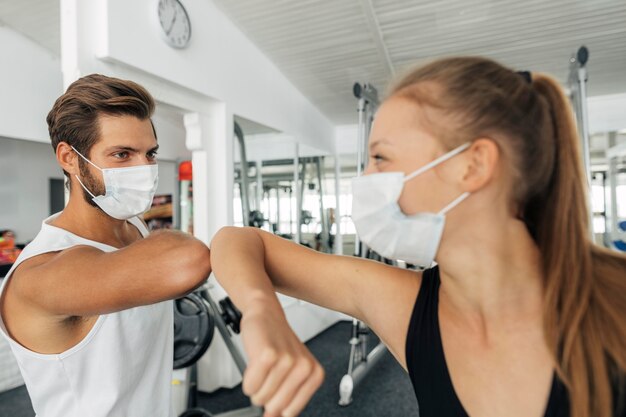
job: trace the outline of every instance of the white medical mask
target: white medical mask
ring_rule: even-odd
[[[469,148],[470,143],[466,143],[429,163],[405,177],[402,172],[379,173],[353,178],[352,182],[353,202],[352,218],[361,241],[382,256],[389,259],[402,260],[415,265],[427,267],[433,263],[441,238],[445,223],[445,214],[465,199],[470,193],[464,193],[437,213],[419,213],[408,216],[401,211],[398,201],[404,187],[404,183],[429,170]]]
[[[96,196],[85,186],[77,175],[76,176],[79,183],[92,198],[95,203],[108,215],[119,220],[126,220],[144,213],[150,208],[158,183],[158,168],[157,164],[118,168],[100,168],[80,153],[72,146],[73,150],[86,161],[102,172],[105,189],[105,195]]]

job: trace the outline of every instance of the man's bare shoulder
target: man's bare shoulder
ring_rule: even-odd
[[[11,286],[19,295],[28,297],[30,292],[29,288],[31,288],[41,280],[42,276],[54,272],[53,264],[59,264],[61,265],[74,260],[81,259],[95,252],[101,252],[99,249],[83,245],[71,247],[65,250],[48,252],[31,257],[21,262],[13,272],[11,276]]]

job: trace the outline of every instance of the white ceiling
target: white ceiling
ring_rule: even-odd
[[[354,81],[373,83],[382,92],[394,74],[400,73],[409,66],[437,57],[453,55],[482,55],[494,58],[517,69],[549,72],[564,82],[567,78],[569,57],[584,43],[590,50],[589,75],[589,95],[599,95],[626,91],[626,1],[618,0],[360,0],[213,0],[235,23],[284,73],[305,95],[336,123],[353,123],[356,117],[356,103],[351,91]]]
[[[567,78],[569,57],[583,43],[590,48],[589,77],[589,96],[626,92],[626,0],[620,0],[393,0],[213,0],[257,46],[269,57],[300,90],[334,122],[340,124],[353,124],[356,116],[352,86],[355,81],[372,83],[382,92],[394,75],[413,65],[437,57],[453,55],[486,55],[518,69],[549,72],[563,81]],[[58,56],[60,49],[59,0],[0,0],[0,22],[24,34]],[[193,22],[200,25],[203,18],[191,16]]]
[[[32,40],[38,43],[58,57],[60,54],[60,0],[0,0],[0,25],[6,25],[28,37]]]

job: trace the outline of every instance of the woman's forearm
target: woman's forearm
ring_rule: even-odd
[[[255,229],[249,228],[225,227],[216,234],[211,244],[211,263],[213,271],[218,281],[230,296],[234,303],[245,315],[248,311],[260,308],[266,312],[273,311],[283,315],[283,311],[276,296],[274,287],[265,267],[265,249],[262,237]]]

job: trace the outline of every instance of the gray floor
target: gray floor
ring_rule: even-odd
[[[367,417],[407,417],[418,416],[416,400],[408,377],[388,352],[355,393],[354,403],[347,407],[338,407],[338,384],[347,367],[349,354],[350,323],[342,322],[333,326],[306,344],[326,370],[326,379],[324,384],[315,395],[300,417],[327,417],[344,416]],[[211,394],[200,393],[199,405],[213,413],[217,413],[245,406],[249,404],[239,388],[229,390],[220,390]],[[0,394],[0,417],[33,417],[34,413],[27,393],[24,387],[20,387]]]

